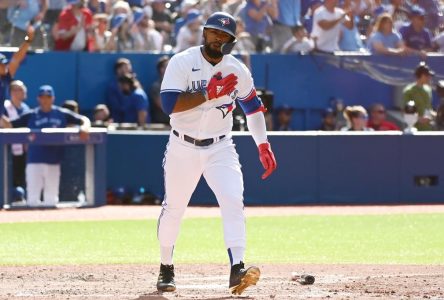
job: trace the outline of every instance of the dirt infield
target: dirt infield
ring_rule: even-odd
[[[265,264],[260,266],[262,275],[258,285],[249,289],[240,297],[231,296],[228,291],[228,265],[176,265],[177,292],[160,295],[155,291],[155,283],[158,272],[158,265],[105,265],[57,266],[0,267],[0,299],[130,299],[147,300],[170,299],[348,299],[444,299],[444,266],[374,265],[293,265]],[[159,207],[116,207],[108,206],[103,208],[18,211],[0,211],[0,222],[123,219],[138,219],[157,218]],[[432,213],[444,212],[444,206],[435,205],[429,206],[309,207],[247,207],[247,216],[283,215],[334,214]],[[187,211],[186,217],[198,217],[219,216],[219,210],[215,208],[190,207]],[[313,274],[316,278],[314,285],[304,286],[291,280],[291,272]]]
[[[114,265],[107,266],[2,267],[0,273],[0,299],[137,299],[141,300],[176,299],[262,299],[388,299],[418,299],[422,298],[437,299],[444,299],[443,266],[394,266],[348,265],[259,265],[262,271],[262,277],[257,286],[247,289],[241,297],[231,297],[228,291],[228,267],[224,265],[176,265],[177,292],[160,295],[156,292],[155,283],[159,266],[141,265]],[[316,282],[308,287],[290,280],[290,272],[310,273],[316,277]]]

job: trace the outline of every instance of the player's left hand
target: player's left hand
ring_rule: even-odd
[[[260,160],[263,166],[266,171],[263,174],[261,178],[265,179],[276,169],[277,165],[275,157],[268,142],[264,143],[263,143],[258,146]]]

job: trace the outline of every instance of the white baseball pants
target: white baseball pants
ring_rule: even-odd
[[[173,247],[178,236],[182,217],[202,174],[216,197],[220,207],[223,222],[224,238],[226,248],[238,247],[245,248],[246,241],[245,220],[243,200],[243,178],[237,152],[231,138],[227,137],[207,147],[199,147],[183,140],[171,133],[165,154],[164,163],[165,195],[158,223],[158,237],[161,247]]]
[[[60,176],[60,164],[31,163],[28,163],[26,167],[27,196],[27,204],[32,207],[41,206],[54,206],[58,203]],[[39,200],[43,189],[43,203]]]

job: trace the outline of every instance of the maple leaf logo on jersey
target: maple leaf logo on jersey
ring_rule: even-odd
[[[222,18],[218,20],[221,22],[222,26],[225,26],[230,24],[230,19],[228,18]]]
[[[215,107],[222,112],[223,118],[225,118],[232,110],[233,112],[234,106],[234,102],[232,102],[228,104],[224,104],[220,106]]]

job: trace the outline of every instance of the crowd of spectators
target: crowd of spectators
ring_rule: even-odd
[[[330,53],[336,51],[354,51],[393,55],[415,54],[423,56],[429,51],[444,51],[444,3],[438,0],[180,0],[9,0],[0,2],[0,45],[19,46],[26,33],[26,28],[32,24],[36,30],[36,35],[32,44],[33,48],[63,51],[127,51],[178,52],[202,42],[202,22],[214,11],[225,11],[236,17],[239,29],[237,35],[240,42],[234,51],[250,53],[259,52],[308,52],[314,50]]]

